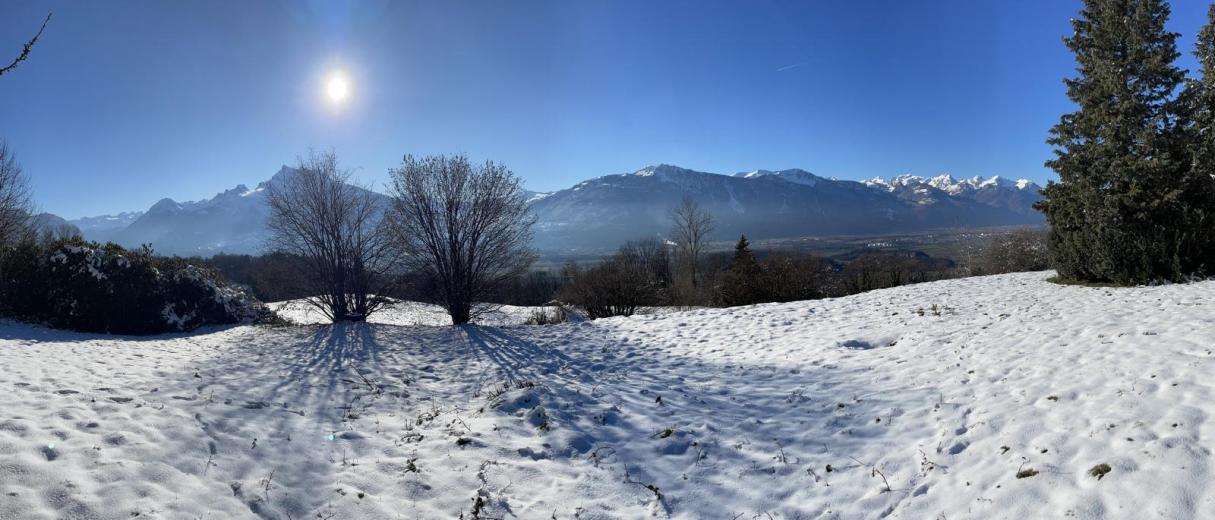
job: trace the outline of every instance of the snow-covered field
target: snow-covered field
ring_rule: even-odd
[[[0,518],[525,518],[910,518],[1215,518],[1215,483],[1211,459],[1215,318],[1215,282],[1133,289],[1066,287],[1046,283],[1047,273],[1026,273],[915,285],[831,300],[676,313],[552,326],[441,327],[373,323],[336,326],[238,327],[180,336],[118,338],[66,333],[18,324],[0,324]]]
[[[378,324],[408,326],[438,326],[451,325],[451,319],[447,311],[438,305],[405,301],[394,301],[368,317],[370,323]],[[506,305],[483,305],[477,307],[476,324],[493,326],[522,325],[537,311],[551,312],[556,308],[526,307]],[[302,299],[279,302],[272,302],[267,305],[281,317],[295,324],[324,324],[328,322],[323,313]]]

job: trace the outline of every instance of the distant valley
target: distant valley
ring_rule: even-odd
[[[742,234],[759,240],[791,237],[915,233],[931,230],[1043,224],[1043,218],[1031,206],[1041,198],[1039,186],[1029,181],[974,177],[960,180],[944,175],[930,178],[906,175],[860,182],[825,178],[803,170],[759,170],[729,175],[701,172],[669,165],[656,165],[628,173],[597,177],[556,192],[528,192],[529,203],[538,219],[533,246],[547,254],[610,250],[626,240],[665,236],[669,229],[668,210],[686,196],[695,200],[713,214],[716,224],[713,240],[731,240]],[[268,236],[265,190],[274,182],[283,182],[293,170],[285,166],[271,178],[251,188],[242,184],[203,201],[179,202],[165,198],[145,210],[69,220],[88,239],[134,247],[149,243],[161,254],[210,256],[219,253],[257,254],[263,252]],[[53,214],[39,216],[47,222],[58,222]]]

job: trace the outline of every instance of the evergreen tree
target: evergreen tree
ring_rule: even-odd
[[[757,265],[753,252],[749,249],[749,242],[745,237],[745,235],[740,235],[740,239],[736,244],[734,256],[732,260],[732,265]]]
[[[723,274],[719,291],[719,301],[726,306],[749,305],[766,301],[762,279],[762,271],[753,253],[745,236],[741,236],[736,246],[733,259]]]
[[[1208,22],[1198,35],[1197,47],[1194,53],[1201,66],[1201,78],[1188,82],[1183,101],[1190,119],[1188,127],[1189,147],[1192,162],[1189,180],[1188,201],[1192,209],[1188,225],[1193,231],[1198,243],[1193,254],[1206,260],[1204,272],[1209,275],[1215,266],[1215,109],[1215,3],[1208,10]]]
[[[1133,284],[1165,279],[1176,280],[1202,268],[1190,252],[1195,240],[1187,226],[1187,183],[1190,162],[1181,127],[1184,109],[1175,96],[1186,74],[1173,63],[1179,56],[1175,42],[1178,35],[1165,29],[1169,8],[1163,0],[1085,0],[1079,17],[1072,21],[1074,34],[1064,40],[1076,56],[1078,77],[1065,80],[1068,96],[1080,109],[1062,117],[1047,142],[1056,148],[1056,158],[1045,163],[1057,173],[1061,181],[1048,183],[1040,206],[1052,227],[1050,247],[1059,272],[1065,278]]]

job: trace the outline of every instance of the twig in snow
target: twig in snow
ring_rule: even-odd
[[[871,470],[871,476],[878,476],[883,480],[885,488],[881,492],[892,492],[893,490],[885,476],[876,466],[865,463],[854,457],[848,456],[863,467],[869,467]]]
[[[807,467],[807,472],[813,477],[815,482],[823,482],[825,486],[830,487],[830,484],[814,470],[813,466]]]

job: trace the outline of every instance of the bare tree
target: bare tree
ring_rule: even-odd
[[[29,220],[32,210],[31,191],[28,179],[5,141],[0,140],[0,246],[12,244],[16,240],[25,235],[29,232]]]
[[[464,155],[415,157],[406,155],[400,168],[391,171],[392,209],[389,216],[394,241],[406,265],[414,271],[430,278],[439,292],[439,297],[456,325],[468,323],[475,315],[473,304],[527,270],[536,257],[528,247],[535,218],[529,211],[519,179],[505,166],[491,161],[474,167]]]
[[[350,171],[341,169],[334,152],[311,153],[287,179],[270,184],[266,194],[271,213],[268,223],[271,233],[271,250],[298,258],[313,296],[306,299],[332,321],[361,321],[384,304],[391,289],[393,260],[383,221],[385,206],[382,196],[350,182]]]
[[[0,76],[16,68],[18,64],[27,59],[34,46],[42,34],[45,29],[47,24],[51,18],[52,14],[48,14],[37,33],[34,36],[34,37],[25,44],[20,54],[8,65],[0,69]]]
[[[678,265],[687,273],[688,279],[694,289],[698,287],[699,279],[699,265],[704,254],[708,241],[708,237],[714,228],[712,216],[693,199],[686,197],[681,203],[672,210],[671,215],[673,222],[672,235],[676,244]]]

